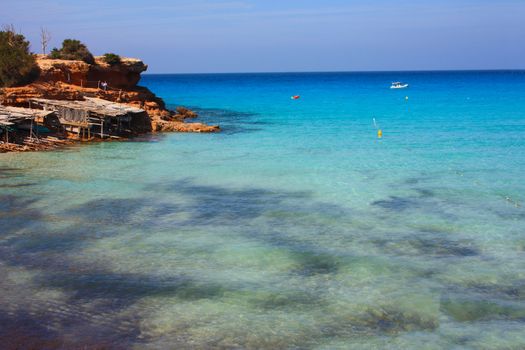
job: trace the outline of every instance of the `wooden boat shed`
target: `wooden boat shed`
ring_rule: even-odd
[[[9,144],[9,136],[10,128],[19,128],[28,130],[31,138],[33,135],[33,127],[37,120],[42,120],[50,115],[54,114],[54,111],[47,111],[36,109],[16,107],[6,106],[0,105],[0,132],[3,136],[5,142]]]
[[[77,134],[80,139],[89,139],[93,136],[97,136],[101,138],[116,137],[115,135],[131,132],[131,125],[132,119],[136,116],[143,115],[146,111],[127,105],[113,102],[97,98],[85,97],[84,100],[77,100],[73,101],[36,98],[30,99],[30,106],[34,105],[39,107],[46,111],[51,111],[55,112],[61,127],[67,132]]]

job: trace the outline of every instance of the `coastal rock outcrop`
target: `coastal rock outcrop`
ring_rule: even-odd
[[[34,82],[25,86],[0,89],[0,103],[9,106],[29,107],[29,98],[40,98],[62,100],[81,100],[85,97],[98,97],[109,101],[123,103],[146,110],[148,120],[144,121],[150,126],[135,131],[139,133],[150,131],[207,132],[215,132],[221,129],[217,126],[211,126],[200,123],[186,123],[185,120],[197,117],[194,112],[184,108],[179,108],[175,111],[167,110],[164,101],[148,89],[137,85],[140,80],[140,74],[146,70],[147,66],[141,60],[132,58],[121,58],[121,63],[111,65],[105,62],[101,56],[95,57],[95,64],[89,64],[82,61],[54,59],[50,59],[42,55],[37,55],[37,60],[41,73],[39,78]]]
[[[186,123],[181,121],[156,121],[153,125],[154,131],[161,132],[174,132],[172,131],[181,132],[202,132],[207,133],[212,132],[216,132],[220,131],[219,126],[212,125],[212,126],[206,124],[194,122],[190,123]]]
[[[140,80],[140,74],[147,70],[147,66],[141,60],[133,58],[122,58],[119,64],[110,65],[104,61],[103,56],[99,56],[95,57],[95,64],[89,64],[82,61],[55,59],[51,59],[43,55],[36,55],[37,63],[41,71],[38,82],[60,82],[77,85],[84,87],[100,87],[99,82],[107,82],[112,88],[125,89],[129,89],[135,87]]]
[[[5,88],[0,91],[0,103],[11,106],[28,107],[28,100],[32,98],[44,98],[66,100],[79,100],[83,98],[82,91],[73,85],[69,85],[56,82],[36,82],[29,85],[19,87]]]
[[[88,73],[87,80],[92,81],[105,81],[110,82],[113,87],[125,89],[129,89],[135,87],[140,80],[140,74],[147,70],[147,66],[141,60],[132,58],[121,58],[121,64],[111,65],[106,62],[99,56],[95,58],[96,65],[90,65],[90,69]]]

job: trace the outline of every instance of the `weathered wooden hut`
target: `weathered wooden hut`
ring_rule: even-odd
[[[133,118],[143,118],[145,113],[142,109],[97,98],[85,97],[84,100],[71,101],[63,100],[56,100],[37,98],[30,99],[30,103],[41,108],[46,111],[52,111],[56,113],[56,120],[48,119],[45,124],[56,124],[69,133],[75,134],[81,139],[89,139],[95,136],[102,138],[113,137],[117,137],[122,134],[130,133]]]
[[[36,109],[6,106],[0,105],[0,133],[2,136],[4,142],[9,143],[9,134],[14,131],[23,130],[28,132],[30,138],[33,136],[34,128],[38,122],[38,120],[42,120],[47,117],[54,114],[54,111],[45,111]]]

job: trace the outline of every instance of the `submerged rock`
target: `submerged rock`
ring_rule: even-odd
[[[411,310],[398,308],[392,305],[378,305],[376,306],[370,306],[361,312],[353,312],[343,316],[338,316],[328,324],[324,326],[325,332],[334,336],[343,335],[351,333],[355,334],[362,333],[376,333],[390,335],[398,334],[402,332],[423,331],[432,331],[439,327],[438,311],[430,313],[417,310]]]
[[[403,331],[428,330],[436,329],[439,325],[437,317],[432,317],[419,313],[416,311],[405,310],[403,311],[391,308],[371,309],[368,310],[368,314],[363,317],[364,325],[369,328],[376,329],[388,333],[397,333]]]
[[[393,253],[397,255],[420,256],[428,256],[436,258],[463,257],[470,257],[479,255],[479,249],[474,246],[472,242],[465,240],[451,240],[441,235],[426,235],[416,238],[408,237],[404,237],[395,240],[379,238],[372,241],[376,246],[389,253]]]
[[[469,322],[484,321],[498,319],[525,321],[525,308],[521,305],[516,305],[516,303],[511,303],[505,304],[500,302],[485,300],[481,300],[458,298],[444,298],[441,302],[441,310],[457,321],[462,322]]]

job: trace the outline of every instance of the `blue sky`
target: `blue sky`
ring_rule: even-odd
[[[285,1],[269,0],[192,0],[151,0],[147,1],[127,0],[60,1],[56,0],[0,0],[0,24],[11,24],[31,41],[33,51],[40,52],[38,34],[42,25],[52,33],[52,46],[59,46],[64,38],[75,38],[85,42],[94,54],[109,52],[143,59],[149,66],[149,73],[319,71],[407,70],[472,69],[525,69],[525,0],[318,0],[289,0]]]

